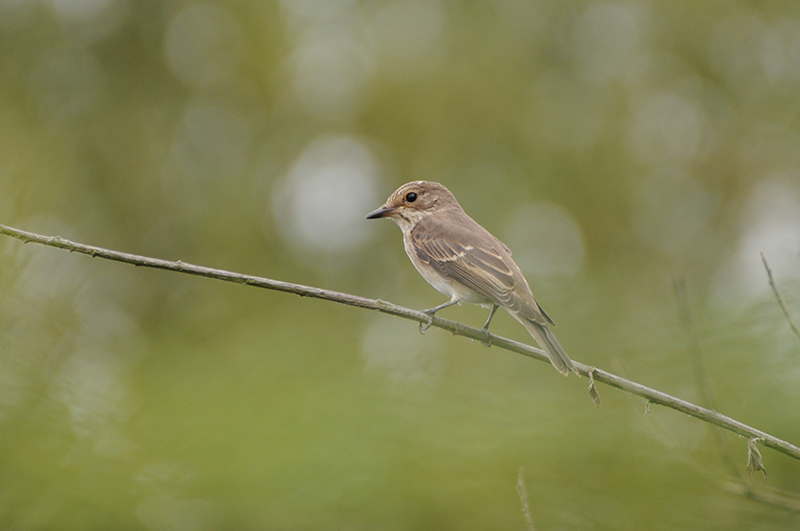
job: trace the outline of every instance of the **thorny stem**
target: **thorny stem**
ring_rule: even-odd
[[[432,326],[449,331],[454,334],[485,342],[503,349],[536,359],[549,364],[549,360],[542,350],[456,322],[429,315],[421,311],[410,309],[387,302],[319,288],[237,273],[176,261],[171,261],[120,252],[73,242],[56,236],[45,236],[17,229],[0,224],[0,233],[16,238],[26,243],[35,243],[138,266],[173,271],[296,294],[301,296],[322,299],[360,308],[377,311],[421,323],[428,323],[430,318]],[[641,397],[653,404],[658,404],[686,414],[751,439],[755,438],[764,446],[800,460],[800,447],[761,431],[722,414],[602,370],[575,361],[578,372],[587,377],[591,371],[593,380]]]

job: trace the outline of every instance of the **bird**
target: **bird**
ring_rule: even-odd
[[[443,184],[427,181],[412,181],[399,187],[382,206],[366,215],[367,219],[389,218],[396,222],[402,231],[405,250],[413,265],[423,278],[439,292],[450,297],[446,303],[422,311],[431,317],[440,310],[461,302],[476,304],[492,309],[482,329],[486,333],[498,307],[502,307],[515,319],[522,324],[545,353],[556,370],[565,376],[571,371],[580,376],[579,372],[550,329],[555,323],[536,301],[526,280],[507,246],[469,216],[460,205],[453,194]]]

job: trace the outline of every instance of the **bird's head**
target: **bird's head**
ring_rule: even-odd
[[[387,200],[384,205],[367,215],[367,219],[373,219],[385,217],[393,219],[404,231],[408,228],[412,227],[424,217],[434,212],[451,208],[460,208],[453,194],[444,186],[436,182],[420,181],[413,181],[400,186]]]

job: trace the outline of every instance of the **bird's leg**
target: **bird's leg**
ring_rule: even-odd
[[[432,326],[432,318],[435,313],[442,309],[454,305],[459,301],[456,299],[452,299],[447,302],[430,309],[422,310],[422,313],[428,314],[428,321],[426,326],[424,328],[422,322],[419,323],[419,329],[421,334],[425,334],[423,333]]]
[[[490,312],[489,316],[487,320],[481,329],[481,331],[488,333],[488,328],[491,321],[499,306],[500,305],[494,304]],[[482,341],[482,344],[487,347],[491,347],[491,341],[487,339]]]
[[[482,326],[481,330],[485,332],[488,332],[488,327],[492,320],[494,315],[500,305],[494,304],[491,310],[488,318],[484,325]]]

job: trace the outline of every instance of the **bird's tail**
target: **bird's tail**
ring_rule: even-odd
[[[546,354],[554,367],[566,377],[570,370],[579,376],[581,375],[550,329],[546,326],[515,315],[518,321],[522,323]]]

